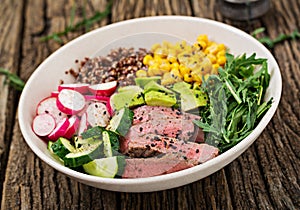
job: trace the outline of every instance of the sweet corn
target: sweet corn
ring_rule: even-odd
[[[197,41],[192,45],[190,45],[184,41],[173,44],[169,42],[164,42],[161,44],[156,44],[151,47],[154,56],[146,55],[143,60],[144,65],[148,66],[148,76],[161,75],[162,77],[161,84],[168,85],[183,80],[187,82],[200,85],[203,77],[206,77],[211,74],[218,74],[218,68],[226,63],[226,48],[224,44],[220,44],[209,40],[206,34],[202,34],[197,37]],[[140,77],[145,75],[145,71],[140,70],[135,74]]]
[[[193,82],[193,78],[192,78],[191,74],[184,74],[184,78],[183,76],[184,81],[189,83],[192,82]]]
[[[153,60],[153,57],[151,55],[147,54],[148,55],[144,56],[143,60],[143,64],[145,65],[149,65],[151,63],[149,62]]]
[[[190,69],[184,65],[182,64],[179,65],[179,70],[181,74],[182,75],[189,74],[190,73]]]
[[[217,64],[221,65],[221,66],[225,64],[226,62],[226,57],[224,56],[220,56],[217,60]]]
[[[147,72],[144,70],[138,70],[136,73],[136,77],[147,77]]]

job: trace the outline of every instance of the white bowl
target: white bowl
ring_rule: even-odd
[[[134,19],[113,24],[92,31],[70,42],[55,52],[44,61],[34,72],[27,82],[21,95],[18,112],[20,128],[25,140],[34,153],[45,162],[57,170],[78,181],[98,188],[115,191],[132,192],[145,192],[162,190],[181,186],[201,179],[219,170],[231,162],[241,154],[253,143],[270,121],[278,106],[282,89],[282,82],[279,67],[271,53],[260,43],[254,38],[248,34],[240,30],[225,24],[211,20],[193,17],[175,16],[158,16],[156,17],[150,17]],[[173,173],[154,177],[134,179],[115,179],[103,178],[89,175],[78,172],[64,166],[51,156],[44,141],[37,137],[32,131],[31,126],[37,104],[41,99],[48,95],[51,91],[56,89],[61,79],[67,82],[72,82],[73,78],[69,75],[65,74],[65,71],[71,68],[76,68],[75,59],[82,59],[99,53],[99,49],[104,48],[101,53],[105,52],[105,47],[108,43],[112,43],[110,46],[121,42],[115,40],[124,38],[131,35],[139,37],[138,33],[147,34],[151,33],[158,34],[168,34],[193,43],[199,34],[207,34],[210,39],[219,43],[223,43],[230,48],[230,52],[235,55],[256,53],[258,57],[267,58],[271,77],[270,84],[266,94],[265,101],[273,97],[273,103],[271,107],[251,134],[234,147],[215,158],[205,163],[188,169]],[[130,45],[134,47],[149,47],[154,42],[159,42],[163,41],[153,37],[153,41],[148,39],[143,42],[127,42],[126,45]]]

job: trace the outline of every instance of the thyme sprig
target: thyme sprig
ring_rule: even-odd
[[[277,44],[286,40],[295,40],[299,38],[300,38],[300,34],[298,30],[295,30],[289,34],[279,34],[276,38],[272,39],[271,38],[266,36],[261,38],[258,38],[257,35],[264,32],[265,30],[265,28],[263,27],[259,28],[258,28],[251,33],[251,35],[259,41],[266,46],[271,49]]]
[[[76,7],[75,4],[73,6],[71,11],[70,24],[62,31],[53,33],[49,35],[40,38],[42,39],[39,40],[44,41],[53,40],[61,44],[63,43],[62,39],[59,37],[66,35],[70,32],[74,32],[84,28],[87,30],[91,27],[90,26],[106,17],[111,14],[112,2],[113,1],[109,1],[104,11],[102,12],[97,11],[92,17],[88,18],[84,17],[84,19],[83,20],[78,22],[75,24],[73,24],[74,20]],[[82,13],[85,14],[85,11]]]
[[[12,73],[8,70],[0,67],[0,74],[5,75],[7,80],[8,84],[17,90],[20,91],[24,88],[25,84],[25,83],[20,77],[13,73]]]

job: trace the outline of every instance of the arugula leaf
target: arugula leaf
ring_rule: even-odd
[[[206,111],[202,112],[202,119],[194,122],[194,123],[201,128],[202,128],[205,133],[205,138],[207,143],[217,147],[223,152],[235,145],[250,134],[266,111],[271,107],[272,99],[267,102],[262,102],[267,88],[269,84],[270,76],[268,72],[267,59],[257,58],[255,53],[248,57],[244,54],[236,58],[230,54],[226,54],[227,60],[224,68],[219,68],[219,75],[210,75],[207,80],[203,82],[202,87],[209,97],[208,107],[206,107]]]

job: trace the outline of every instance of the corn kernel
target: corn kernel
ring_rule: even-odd
[[[181,74],[182,75],[189,74],[190,73],[190,69],[184,65],[182,64],[179,65],[179,70]]]
[[[216,54],[218,51],[218,45],[215,43],[213,43],[205,49],[211,54]]]
[[[224,44],[218,44],[218,49],[219,51],[224,50],[225,52],[226,48]]]
[[[198,42],[198,43],[201,47],[201,49],[205,49],[207,47],[207,43],[205,41],[201,40],[199,41]]]
[[[178,62],[174,62],[171,64],[171,68],[175,68],[179,69],[179,63]]]
[[[226,52],[225,50],[220,50],[219,53],[218,51],[216,56],[218,57],[225,56]]]
[[[136,77],[147,77],[147,72],[144,70],[138,70],[136,73]]]
[[[159,66],[160,70],[164,72],[167,72],[171,70],[171,66],[169,62],[166,60],[164,60]]]
[[[178,78],[182,78],[182,76],[179,71],[178,69],[172,69],[170,72],[172,77],[176,79]]]
[[[211,61],[212,64],[215,64],[217,61],[217,59],[215,55],[211,54],[207,54],[207,58]]]
[[[217,63],[215,65],[214,63],[212,67],[214,68],[212,69],[218,69],[220,65]]]
[[[224,65],[226,62],[226,57],[224,56],[222,56],[217,59],[217,63],[220,65]]]
[[[162,72],[159,67],[159,64],[155,63],[157,64],[155,64],[151,66],[149,66],[148,71],[149,74],[149,70],[151,72],[152,76],[158,75],[162,75]]]
[[[192,78],[191,74],[184,74],[184,77],[183,78],[185,82],[193,82],[193,78]]]
[[[191,72],[191,75],[193,79],[193,81],[200,82],[201,83],[202,82],[202,78],[201,77],[203,76],[195,72]]]
[[[202,34],[198,36],[197,39],[198,43],[199,41],[203,41],[207,43],[208,43],[208,36],[206,34]]]
[[[151,55],[147,54],[143,59],[143,64],[145,65],[149,65],[149,62],[154,59],[153,58]]]

